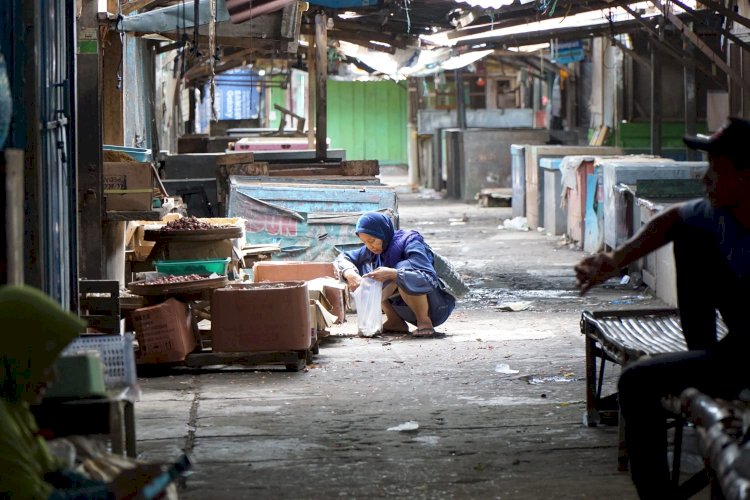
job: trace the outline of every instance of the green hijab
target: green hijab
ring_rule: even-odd
[[[1,286],[0,291],[0,375],[0,497],[6,497],[24,499],[47,498],[53,489],[44,480],[44,474],[58,468],[45,442],[37,433],[37,427],[28,406],[36,397],[37,386],[44,380],[46,370],[52,365],[59,354],[85,327],[85,323],[38,290],[23,286]]]

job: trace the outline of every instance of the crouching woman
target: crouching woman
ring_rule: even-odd
[[[432,251],[418,232],[411,230],[395,230],[391,219],[382,213],[369,212],[362,215],[357,222],[355,232],[364,245],[356,250],[341,253],[334,261],[340,275],[347,283],[351,292],[359,287],[363,277],[372,278],[383,283],[381,307],[387,318],[382,328],[385,333],[410,332],[407,323],[417,326],[412,333],[414,337],[430,337],[436,335],[434,328],[447,320],[455,306],[455,299],[446,289],[435,268],[435,258]]]

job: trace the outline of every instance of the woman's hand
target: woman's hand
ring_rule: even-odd
[[[382,282],[395,280],[397,277],[397,270],[393,268],[385,267],[380,267],[364,275],[364,277],[375,279],[377,281]]]
[[[619,267],[611,253],[599,253],[583,259],[574,267],[577,281],[576,286],[579,290],[581,295],[585,294],[589,289],[617,275],[619,271]]]
[[[347,283],[348,287],[350,291],[354,291],[360,286],[361,282],[361,278],[359,274],[355,271],[350,269],[348,269],[343,272],[343,276]]]

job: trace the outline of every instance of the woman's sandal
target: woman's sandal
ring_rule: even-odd
[[[445,334],[440,332],[436,332],[433,328],[419,328],[413,332],[412,331],[412,336],[416,338],[440,338],[445,336]]]
[[[395,330],[387,329],[382,331],[383,334],[388,335],[406,335],[410,332],[407,330]]]

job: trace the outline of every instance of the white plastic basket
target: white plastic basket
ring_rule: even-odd
[[[105,387],[109,390],[117,391],[122,390],[117,396],[127,399],[136,400],[140,398],[140,390],[137,383],[137,377],[133,344],[134,336],[130,331],[122,334],[94,335],[89,334],[80,336],[65,348],[61,355],[66,356],[88,351],[98,351],[105,371],[104,376]]]

